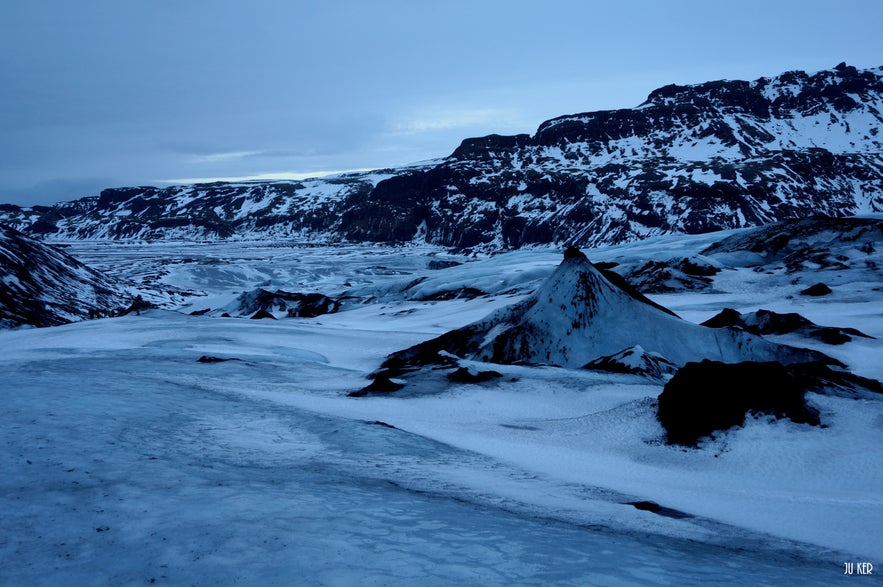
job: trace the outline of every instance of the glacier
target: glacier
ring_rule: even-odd
[[[287,242],[242,243],[194,242],[123,243],[70,242],[65,250],[108,278],[191,292],[138,315],[75,322],[59,326],[0,330],[2,471],[0,478],[0,580],[4,585],[185,583],[390,584],[587,585],[844,584],[843,562],[881,560],[883,539],[883,448],[880,443],[883,401],[808,393],[827,429],[758,417],[691,450],[667,445],[653,408],[662,383],[642,377],[551,366],[495,365],[504,377],[477,385],[452,383],[426,394],[349,398],[388,355],[524,302],[557,270],[562,249],[540,248],[491,256],[455,254],[430,245],[320,247]],[[748,232],[664,237],[585,251],[594,262],[627,264],[679,255],[707,255],[723,266],[708,288],[648,295],[695,325],[722,310],[796,312],[819,324],[856,328],[868,335],[834,347],[796,333],[767,336],[772,342],[822,351],[864,377],[883,380],[880,356],[883,326],[878,269],[859,262],[881,254],[858,252],[848,267],[791,263],[734,246]],[[346,297],[339,312],[314,317],[256,321],[221,317],[219,309],[257,286]],[[426,299],[426,295],[469,285],[486,293],[472,298]],[[832,284],[833,295],[809,299],[796,292],[820,279]],[[828,240],[825,247],[859,247],[862,242]],[[668,516],[630,504],[656,502]],[[200,364],[201,355],[232,360]],[[187,314],[208,307],[205,316]]]

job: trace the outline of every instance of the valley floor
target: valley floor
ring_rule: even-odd
[[[480,318],[491,310],[517,300],[557,266],[561,251],[529,251],[476,260],[440,272],[425,269],[441,253],[428,249],[292,248],[228,245],[134,245],[76,244],[69,252],[110,274],[199,291],[189,307],[43,329],[0,330],[0,395],[4,403],[0,418],[0,585],[110,584],[623,585],[799,584],[822,585],[879,579],[843,575],[845,562],[883,563],[883,401],[811,395],[827,429],[757,418],[693,450],[667,446],[653,404],[662,387],[636,377],[543,367],[495,367],[505,375],[499,382],[454,386],[440,393],[349,399],[387,354]],[[822,349],[865,376],[883,380],[883,298],[857,281],[850,295],[829,301],[787,297],[790,277],[734,269],[716,278],[714,292],[658,295],[653,298],[694,322],[704,320],[724,307],[797,311],[822,324],[859,328],[873,337],[834,347],[781,337],[782,341]],[[374,303],[348,305],[342,312],[309,319],[254,320],[186,315],[190,310],[219,309],[258,284],[291,291],[374,292]],[[471,282],[490,295],[469,300],[418,301],[396,294],[419,275],[426,291]],[[710,236],[588,252],[592,260],[700,247]],[[662,515],[627,505],[644,499],[663,505]],[[237,360],[200,364],[201,355]]]

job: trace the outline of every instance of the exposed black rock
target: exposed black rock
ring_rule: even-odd
[[[572,245],[568,245],[563,252],[563,256],[564,260],[574,259],[578,259],[584,261],[588,261],[588,259],[584,253],[576,247]]]
[[[883,393],[883,386],[878,382],[816,362],[783,365],[777,362],[745,362],[730,364],[706,360],[699,363],[689,363],[677,371],[659,396],[657,417],[666,431],[669,443],[693,446],[702,438],[743,424],[747,414],[765,414],[780,418],[788,418],[797,423],[820,425],[819,411],[806,402],[805,395],[807,391],[850,397],[864,397]]]
[[[667,379],[677,371],[678,366],[657,353],[649,353],[639,346],[634,346],[612,355],[597,358],[584,365],[583,369],[638,375],[659,381]]]
[[[600,271],[605,272],[603,271],[611,270],[619,266],[621,264],[617,262],[594,262],[595,267]]]
[[[379,421],[371,421],[365,422],[370,425],[375,425],[391,429],[398,429],[397,427],[389,424],[385,422],[381,421],[377,420]]]
[[[647,511],[662,516],[677,519],[691,518],[691,515],[679,510],[662,506],[655,502],[651,501],[637,501],[633,502],[626,502],[626,505],[630,505],[641,511]]]
[[[195,310],[190,312],[189,315],[194,316],[202,316],[210,312],[212,308],[204,308],[206,309],[199,310]]]
[[[491,370],[482,371],[468,368],[469,367],[461,367],[447,375],[448,379],[453,382],[458,383],[481,383],[501,378],[502,374],[497,371]]]
[[[404,384],[393,381],[387,376],[381,373],[373,374],[373,379],[371,383],[358,391],[351,392],[347,395],[350,397],[363,397],[372,394],[384,394],[398,391],[404,388]]]
[[[816,330],[814,330],[809,334],[812,336],[827,344],[834,345],[838,345],[852,341],[852,337],[845,331],[851,331],[855,329],[843,329],[832,327],[821,327]],[[856,335],[868,338],[874,338],[863,334],[859,331],[854,331]]]
[[[741,323],[743,314],[732,308],[724,308],[721,312],[706,321],[701,323],[702,326],[713,328],[731,327],[736,326],[744,327]],[[764,334],[758,328],[756,334]]]
[[[853,336],[868,338],[873,338],[856,329],[820,326],[797,313],[788,313],[782,314],[762,309],[752,313],[742,314],[733,309],[727,308],[701,324],[710,328],[732,327],[738,327],[752,333],[761,335],[797,333],[806,336],[816,338],[828,344],[836,345],[851,341]]]
[[[320,293],[298,293],[279,290],[273,292],[260,288],[241,294],[237,299],[237,308],[243,314],[252,313],[262,310],[267,311],[273,310],[286,313],[288,317],[313,317],[336,312],[340,309],[340,302]]]
[[[271,319],[276,320],[275,316],[266,310],[264,309],[260,309],[249,318],[254,320],[261,319]]]
[[[883,385],[878,381],[860,376],[850,372],[818,362],[812,362],[789,366],[789,370],[807,390],[825,394],[851,398],[861,397],[879,399],[879,395],[883,393]]]
[[[816,425],[820,424],[818,411],[806,403],[804,398],[806,389],[785,366],[776,362],[746,362],[731,364],[705,360],[699,363],[689,363],[677,371],[659,396],[657,417],[666,431],[668,443],[694,446],[700,438],[737,426],[743,425],[747,414],[770,414],[780,418],[786,417],[795,422]]]
[[[819,297],[831,294],[832,292],[831,288],[824,283],[819,282],[805,289],[800,291],[800,295]]]
[[[449,260],[443,260],[431,259],[427,265],[427,269],[432,270],[440,270],[457,266],[461,265],[462,263],[457,261]]]
[[[703,255],[718,255],[730,253],[738,253],[744,266],[781,264],[787,273],[837,271],[853,268],[867,268],[869,259],[876,251],[873,243],[883,241],[883,220],[871,218],[834,218],[813,213],[804,218],[788,220],[737,233],[713,244],[702,251]]]
[[[663,293],[685,291],[697,291],[709,288],[713,282],[712,277],[721,270],[704,259],[683,257],[661,261],[651,260],[621,275],[638,290],[648,293]]]
[[[131,313],[140,314],[140,312],[152,309],[156,309],[158,306],[151,302],[144,300],[141,295],[137,295],[129,306],[121,312],[121,315],[126,315]]]
[[[451,290],[436,292],[432,294],[417,298],[418,301],[437,301],[459,299],[472,299],[488,295],[488,293],[476,288],[467,286]]]

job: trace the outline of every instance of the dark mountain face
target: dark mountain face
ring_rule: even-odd
[[[671,232],[697,233],[757,225],[814,214],[838,217],[883,210],[883,68],[860,71],[843,63],[832,70],[812,74],[793,72],[753,81],[718,81],[690,86],[671,85],[656,90],[637,108],[568,115],[544,122],[534,135],[492,136],[464,140],[451,156],[432,164],[321,180],[105,190],[99,197],[35,209],[0,208],[0,219],[28,233],[56,238],[249,238],[282,237],[381,242],[423,241],[445,246],[491,250],[552,243],[586,246],[624,242]]]
[[[78,320],[127,308],[136,301],[142,304],[136,308],[145,308],[150,306],[126,291],[119,285],[111,281],[63,252],[0,224],[0,327],[11,327],[23,325],[42,326],[58,325]]]
[[[723,81],[685,87],[669,86],[655,91],[639,108],[565,116],[543,123],[533,137],[491,137],[467,140],[453,155],[432,170],[389,179],[368,196],[396,209],[417,211],[429,240],[458,247],[489,243],[502,247],[551,242],[590,245],[620,242],[668,232],[698,233],[754,225],[816,213],[838,216],[883,209],[883,150],[877,128],[883,120],[880,70],[861,72],[845,66],[812,76],[799,72],[753,82]],[[416,218],[400,215],[398,230],[404,234],[417,232]],[[369,236],[358,224],[348,224],[348,236],[359,239]],[[463,218],[471,219],[459,231]]]

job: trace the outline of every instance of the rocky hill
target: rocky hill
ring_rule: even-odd
[[[465,140],[449,157],[423,165],[299,182],[261,182],[110,189],[97,196],[47,207],[0,206],[0,220],[26,233],[60,239],[165,239],[292,238],[381,242],[423,241],[450,247],[495,250],[550,243],[586,246],[624,242],[672,232],[694,233],[757,225],[814,214],[838,217],[883,210],[883,68],[861,70],[842,64],[814,74],[797,71],[753,81],[717,81],[688,86],[671,85],[653,91],[644,103],[635,108],[563,116],[542,123],[534,135],[492,136]]]
[[[823,364],[839,363],[817,351],[777,344],[738,328],[707,328],[682,319],[633,290],[614,274],[597,269],[579,249],[569,248],[564,252],[564,260],[543,285],[521,302],[499,309],[478,321],[391,355],[372,376],[374,383],[356,394],[393,391],[402,386],[392,378],[422,378],[447,370],[457,381],[476,382],[494,371],[469,372],[477,364],[524,365],[552,365],[570,368],[611,369],[611,364],[632,368],[626,371],[659,378],[664,370],[673,370],[687,363],[708,359],[730,363],[745,361],[773,361],[786,364],[818,361]]]
[[[126,311],[138,300],[143,308],[149,305],[138,294],[131,291],[124,285],[107,278],[58,249],[26,236],[10,228],[0,226],[0,328],[28,325],[37,326],[54,326],[92,317],[115,315]]]

